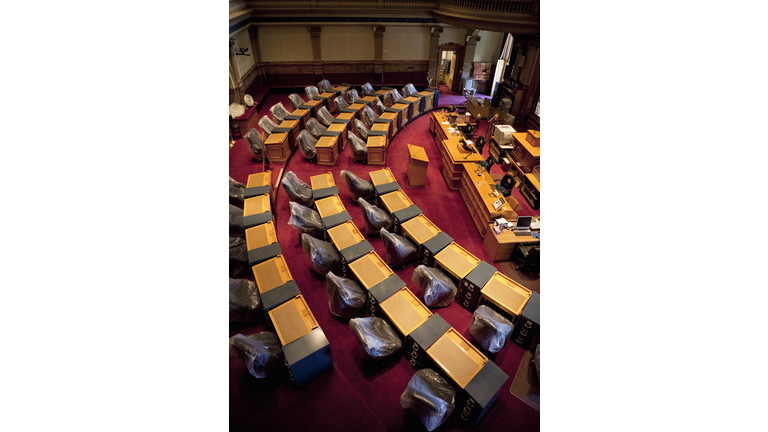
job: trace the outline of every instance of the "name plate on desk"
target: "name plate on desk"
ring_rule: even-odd
[[[493,203],[493,205],[495,210],[497,210],[503,206],[506,203],[503,197],[502,197]]]

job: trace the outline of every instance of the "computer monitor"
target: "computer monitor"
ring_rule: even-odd
[[[532,221],[532,217],[530,216],[519,216],[516,221],[515,228],[517,230],[526,230],[530,228]]]

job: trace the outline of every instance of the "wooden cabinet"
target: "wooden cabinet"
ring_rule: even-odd
[[[367,161],[369,165],[385,165],[386,161],[386,136],[368,136],[367,147],[368,152],[367,157]]]
[[[337,137],[323,136],[317,141],[315,148],[317,153],[317,164],[324,166],[335,166],[339,156],[339,146]]]
[[[429,161],[425,151],[422,147],[414,146],[408,143],[408,159],[406,175],[410,187],[414,187],[425,186],[428,164]]]
[[[271,162],[286,163],[289,159],[292,153],[289,141],[289,133],[274,133],[269,136],[264,143],[264,147],[266,148],[266,154]]]
[[[479,170],[476,164],[471,163],[462,165],[462,172],[460,193],[481,236],[485,237],[488,229],[488,223],[498,217],[503,217],[508,220],[514,220],[518,217],[515,210],[519,209],[519,204],[513,196],[503,197],[500,192],[498,196],[492,195],[496,185],[488,172]],[[504,203],[496,209],[495,203],[500,200]]]

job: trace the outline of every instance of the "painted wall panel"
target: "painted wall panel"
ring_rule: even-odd
[[[263,62],[313,61],[312,51],[311,36],[306,26],[259,26],[259,42],[261,55]]]
[[[498,58],[506,34],[499,32],[480,31],[479,35],[481,39],[477,45],[473,62],[480,62],[495,63]]]
[[[410,27],[388,26],[383,38],[383,60],[429,60],[431,39],[430,27]]]
[[[374,34],[371,26],[335,26],[323,25],[320,38],[322,58],[325,61],[371,61],[375,59],[374,46]],[[312,59],[311,45],[308,60]],[[385,41],[389,31],[389,27],[384,37]]]

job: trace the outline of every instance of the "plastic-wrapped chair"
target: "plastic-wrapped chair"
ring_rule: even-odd
[[[405,97],[414,96],[417,94],[417,90],[415,88],[412,83],[408,83],[403,89],[403,96]]]
[[[323,229],[323,222],[318,212],[295,202],[289,202],[290,212],[291,215],[287,224],[290,226],[296,231],[298,235],[307,234],[313,237],[319,238],[322,237]]]
[[[364,96],[376,96],[376,94],[370,83],[371,82],[367,82],[361,86],[361,90]]]
[[[321,93],[332,92],[333,88],[329,81],[330,80],[324,79],[319,82],[317,86],[320,92]]]
[[[281,343],[277,334],[273,332],[264,332],[247,336],[238,334],[230,338],[230,344],[240,350],[245,356],[246,365],[250,374],[257,378],[267,378],[281,373],[280,368],[282,364],[281,360],[284,356]]]
[[[373,109],[369,106],[365,105],[363,109],[362,114],[363,118],[368,129],[369,129],[373,126],[374,122],[379,116],[374,113]]]
[[[330,312],[335,316],[346,318],[350,318],[356,315],[365,305],[367,301],[367,292],[362,288],[353,280],[341,277],[330,272],[325,275],[326,279],[329,307]]]
[[[270,112],[278,124],[283,122],[286,116],[291,114],[286,109],[282,103],[283,102],[279,102],[270,107]]]
[[[469,328],[471,336],[479,343],[481,347],[490,353],[498,353],[504,346],[513,329],[513,324],[503,316],[485,305],[480,305],[473,314],[473,318]]]
[[[325,275],[341,264],[341,257],[335,246],[331,243],[315,238],[306,234],[301,234],[302,249],[305,255],[310,261],[312,265],[312,270],[318,274]]]
[[[245,184],[238,182],[231,177],[229,177],[229,201],[230,205],[237,207],[242,209],[244,205],[244,191],[246,187]]]
[[[299,144],[300,149],[305,159],[311,160],[316,157],[316,146],[317,140],[310,133],[305,130],[301,130],[298,135],[297,140]]]
[[[359,138],[351,131],[347,131],[349,144],[351,149],[353,162],[357,161],[361,161],[367,164],[367,143]]]
[[[385,106],[382,102],[380,98],[376,98],[373,103],[374,104],[376,105],[376,111],[378,115],[382,115],[385,111],[386,107]]]
[[[370,204],[364,198],[359,198],[358,203],[363,209],[365,231],[367,235],[379,234],[382,229],[386,231],[388,229],[392,226],[393,218],[386,211]]]
[[[392,96],[392,104],[395,104],[401,101],[402,101],[403,97],[400,94],[396,89],[392,89],[390,92],[390,93]]]
[[[351,89],[347,94],[347,99],[350,104],[352,104],[356,103],[356,101],[361,99],[358,94],[357,90],[353,89]]]
[[[355,127],[356,131],[360,138],[361,139],[367,143],[369,129],[367,128],[365,124],[358,119],[354,119]]]
[[[342,97],[336,97],[334,100],[335,107],[338,112],[343,112],[343,110],[348,109],[349,109],[349,105],[346,100]]]
[[[264,133],[266,138],[271,135],[273,129],[279,126],[271,119],[267,116],[263,116],[258,122],[259,126]]]
[[[393,104],[393,99],[391,91],[389,91],[383,95],[382,100],[383,98],[383,103],[385,107],[391,107]]]
[[[391,268],[403,266],[418,257],[418,247],[405,237],[389,232],[382,227],[379,232],[384,244],[386,252],[385,263]]]
[[[325,106],[322,106],[318,111],[316,116],[320,123],[327,128],[331,125],[334,118]]]
[[[229,322],[252,322],[262,315],[260,298],[256,282],[242,279],[235,279],[229,278]]]
[[[313,97],[316,97],[320,95],[318,88],[314,86],[308,86],[306,87],[305,88],[305,94],[307,98],[308,101],[313,99]]]
[[[240,279],[249,276],[249,273],[252,274],[251,269],[248,264],[247,248],[247,244],[245,239],[241,237],[230,237],[229,242],[229,277],[235,279]]]
[[[406,98],[410,96],[409,90],[408,90],[407,86],[404,86],[401,90],[401,91],[403,98]]]
[[[245,137],[248,143],[248,148],[254,159],[261,161],[263,157],[263,142],[260,133],[254,128],[246,133]]]
[[[309,132],[316,140],[320,138],[323,132],[327,131],[327,127],[323,126],[314,118],[310,118],[307,122],[305,130]]]
[[[425,367],[414,374],[400,398],[402,408],[410,408],[421,421],[428,431],[432,431],[442,424],[450,415],[455,407],[456,390],[433,370]]]
[[[444,307],[450,305],[454,299],[457,293],[457,288],[454,282],[440,270],[436,268],[420,265],[413,271],[412,280],[416,285],[423,296],[424,304],[430,307]]]
[[[305,102],[297,93],[293,93],[288,96],[289,100],[294,111],[299,108],[299,106],[303,105],[306,103]]]
[[[314,203],[313,192],[310,185],[300,180],[293,171],[288,171],[283,177],[281,183],[290,201],[295,202],[307,207],[311,207]]]
[[[242,209],[230,204],[229,209],[229,237],[240,237],[244,235],[243,218],[243,209]]]
[[[368,317],[364,318],[354,318],[350,320],[350,326],[355,334],[362,347],[367,354],[374,358],[384,358],[396,352],[402,347],[402,343],[399,337],[387,322],[383,318],[373,317]]]
[[[355,205],[359,205],[357,201],[360,198],[369,199],[375,195],[375,189],[371,183],[359,177],[347,170],[342,170],[340,174],[342,182],[349,193],[352,201]]]

